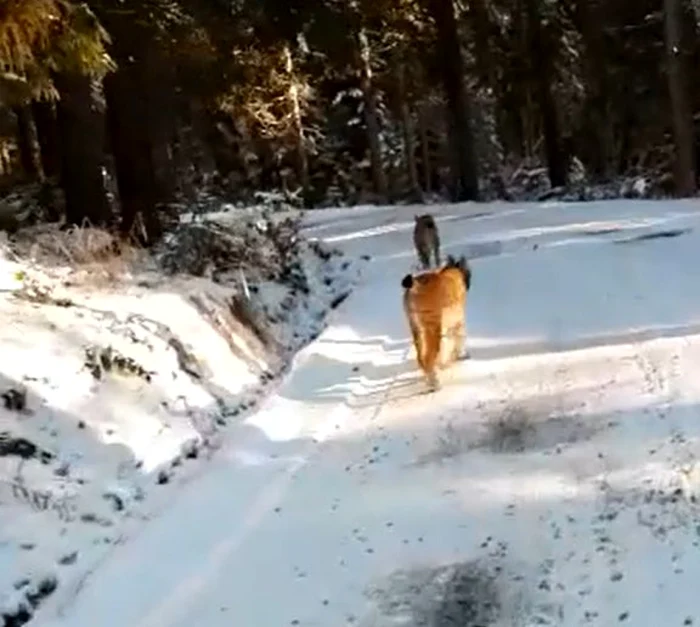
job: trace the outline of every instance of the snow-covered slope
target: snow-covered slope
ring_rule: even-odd
[[[225,627],[444,625],[477,626],[623,624],[639,626],[692,625],[700,621],[696,584],[700,574],[698,519],[700,403],[700,216],[696,202],[610,202],[585,204],[451,206],[436,210],[445,252],[465,253],[472,259],[473,281],[467,306],[469,358],[444,374],[442,390],[427,396],[417,373],[400,304],[400,279],[415,263],[410,234],[417,207],[329,210],[309,215],[307,232],[357,256],[372,255],[361,286],[333,315],[330,326],[298,356],[293,369],[277,392],[234,430],[204,475],[186,485],[167,511],[134,534],[88,578],[66,583],[45,603],[33,625],[59,627]]]
[[[346,260],[318,248],[302,245],[300,263],[313,294],[307,297],[276,281],[250,283],[255,292],[247,302],[239,285],[182,275],[166,277],[151,263],[134,264],[135,273],[118,272],[109,282],[97,281],[96,266],[68,265],[47,268],[11,251],[7,242],[0,242],[0,627],[23,625],[45,596],[93,568],[142,521],[166,506],[181,484],[197,474],[219,444],[223,426],[240,421],[277,383],[293,352],[322,329],[324,312],[348,291],[355,277]],[[242,303],[253,303],[247,317],[241,317]],[[65,236],[51,232],[55,242]]]

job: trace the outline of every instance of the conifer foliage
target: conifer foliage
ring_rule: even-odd
[[[364,202],[412,202],[440,198],[453,201],[605,195],[640,193],[632,181],[644,178],[646,195],[694,195],[696,188],[695,114],[699,95],[694,76],[698,56],[696,7],[688,1],[573,0],[565,3],[529,0],[89,0],[0,0],[0,191],[6,193],[22,182],[57,187],[64,199],[62,220],[106,226],[154,244],[169,227],[177,207],[206,191],[239,203],[254,203],[262,192],[308,208]]]

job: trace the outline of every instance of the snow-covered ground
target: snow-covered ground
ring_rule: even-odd
[[[164,508],[180,486],[201,471],[221,440],[222,428],[251,411],[278,382],[295,350],[323,329],[323,314],[346,293],[357,278],[357,267],[329,251],[302,245],[300,263],[312,294],[306,296],[276,281],[249,282],[250,301],[246,301],[242,285],[182,275],[167,278],[150,260],[126,264],[113,258],[101,263],[46,266],[46,260],[5,241],[0,247],[0,627],[23,625],[46,595],[90,571],[141,522]],[[255,326],[251,326],[231,300],[237,293],[240,303],[250,302]],[[54,243],[68,237],[50,229],[37,239],[49,236]]]
[[[300,353],[281,387],[230,432],[204,473],[183,487],[162,515],[137,528],[88,577],[65,578],[31,624],[40,627],[281,627],[285,625],[324,627],[579,625],[692,626],[700,621],[696,587],[700,574],[700,527],[698,523],[700,405],[700,215],[697,202],[614,202],[582,204],[452,206],[436,210],[445,252],[465,253],[472,259],[473,279],[468,299],[468,358],[444,374],[442,390],[427,396],[417,372],[401,308],[400,279],[415,263],[410,239],[415,207],[326,210],[309,215],[307,232],[356,256],[372,255],[359,289],[334,313],[326,330]]]

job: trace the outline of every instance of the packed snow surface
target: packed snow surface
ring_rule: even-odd
[[[334,313],[326,330],[299,354],[283,385],[253,414],[234,427],[204,474],[186,484],[166,511],[134,533],[87,578],[63,581],[32,622],[38,627],[203,627],[478,626],[620,624],[655,627],[700,623],[697,583],[700,579],[699,452],[700,416],[700,208],[697,202],[614,201],[582,204],[476,205],[326,210],[310,214],[305,231],[355,256],[371,255],[360,286]],[[430,395],[418,374],[401,306],[400,278],[416,266],[411,240],[414,215],[430,210],[437,216],[444,252],[468,255],[474,274],[467,304],[468,356],[442,375],[442,389]]]

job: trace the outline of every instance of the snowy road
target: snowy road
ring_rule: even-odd
[[[286,382],[258,413],[236,429],[204,475],[186,486],[167,512],[148,524],[77,588],[62,589],[36,614],[35,627],[230,627],[442,625],[629,625],[654,627],[699,624],[700,537],[698,527],[700,400],[700,221],[697,202],[614,202],[581,204],[450,206],[437,211],[444,252],[465,252],[472,258],[473,280],[468,303],[468,345],[471,357],[443,375],[443,389],[423,396],[401,308],[399,280],[415,264],[410,235],[416,208],[330,210],[311,214],[308,232],[356,255],[372,255],[362,285],[335,314],[327,330],[302,353]]]

